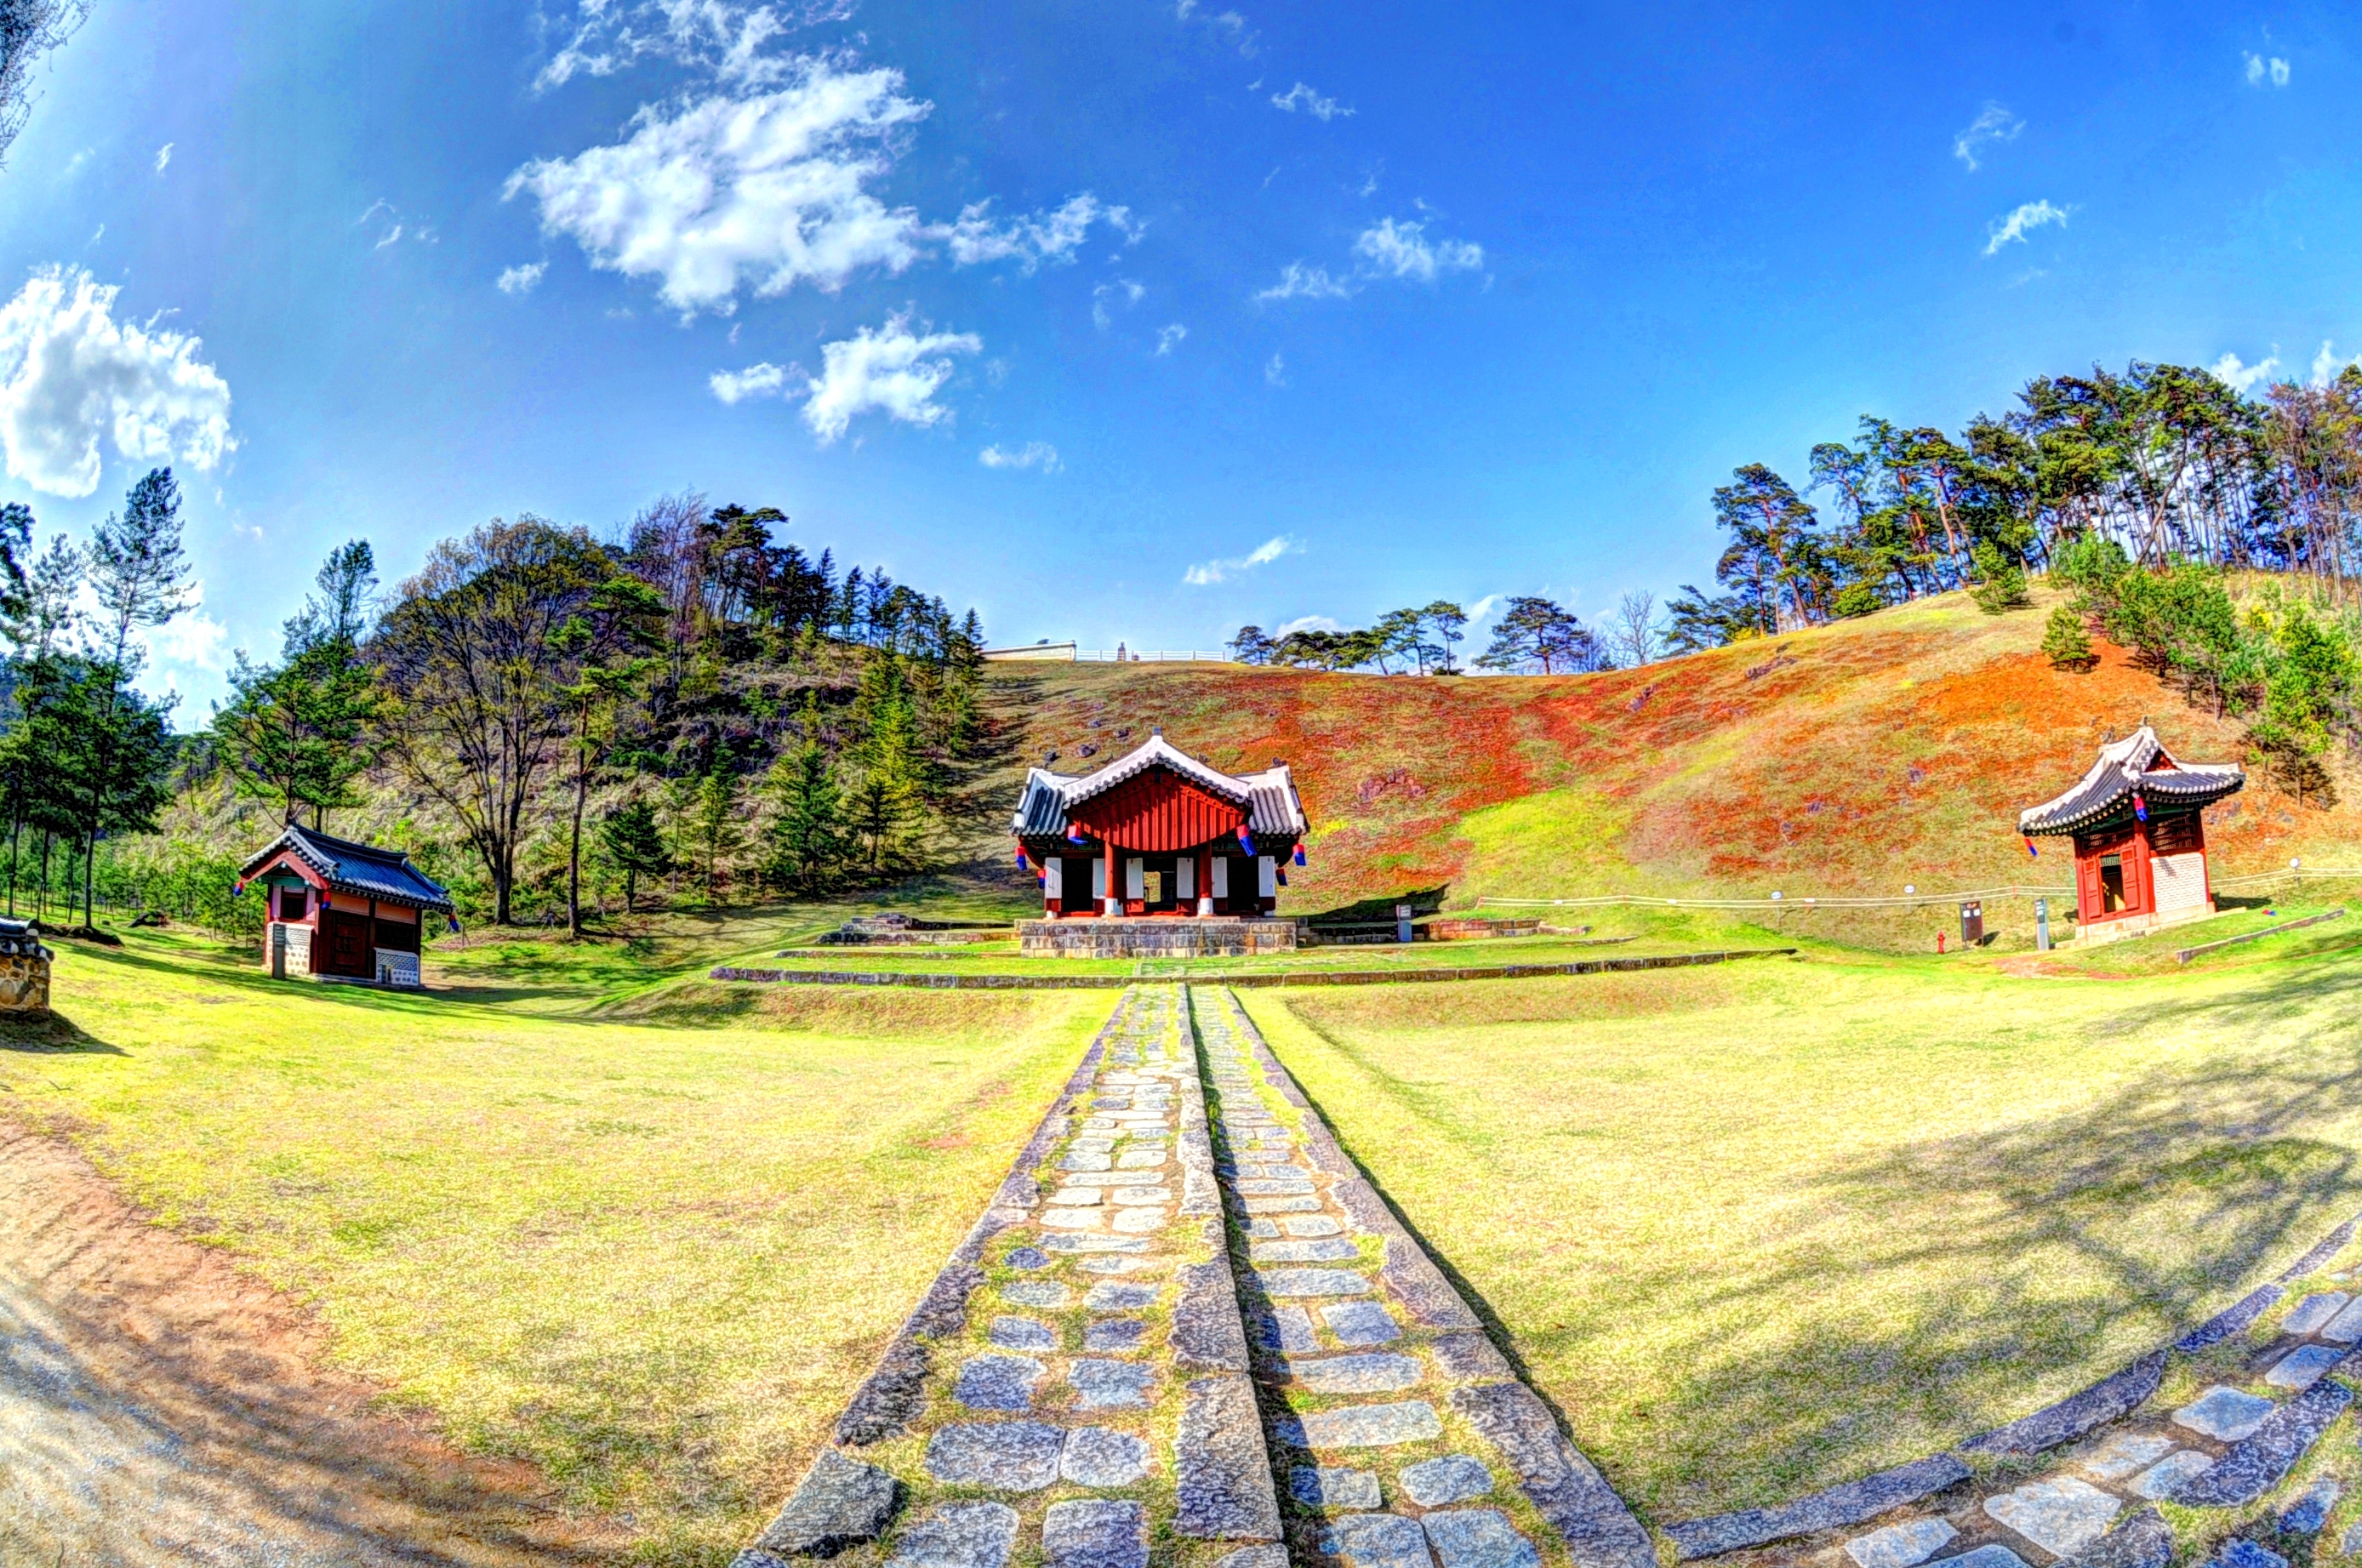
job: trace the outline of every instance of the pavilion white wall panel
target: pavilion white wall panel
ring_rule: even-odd
[[[1195,881],[1195,860],[1185,856],[1177,861],[1174,889],[1177,899],[1192,899],[1196,897]]]
[[[2203,852],[2194,852],[2157,858],[2151,862],[2156,911],[2160,914],[2203,906],[2206,895],[2206,876]]]
[[[1258,895],[1264,898],[1275,898],[1276,887],[1276,865],[1274,857],[1269,856],[1257,856]]]
[[[1125,899],[1137,900],[1145,899],[1145,873],[1144,859],[1131,856],[1125,861]]]
[[[1054,857],[1045,862],[1043,868],[1044,877],[1043,889],[1045,899],[1057,900],[1063,898],[1063,858]]]
[[[1108,897],[1107,883],[1107,864],[1103,858],[1094,858],[1091,862],[1091,898],[1102,900]]]
[[[1211,871],[1209,880],[1210,896],[1220,900],[1230,897],[1230,857],[1218,856],[1211,860]]]

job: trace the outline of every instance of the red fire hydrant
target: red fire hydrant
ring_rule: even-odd
[[[1942,955],[1945,951],[1946,933],[1938,932],[1937,940],[1938,955]]]

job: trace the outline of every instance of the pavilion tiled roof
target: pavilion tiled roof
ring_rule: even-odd
[[[1302,837],[1308,825],[1286,764],[1277,763],[1260,772],[1234,775],[1224,773],[1174,747],[1157,732],[1134,750],[1084,776],[1059,775],[1039,767],[1029,770],[1025,790],[1011,822],[1012,833],[1021,837],[1064,836],[1073,807],[1161,765],[1217,796],[1247,808],[1249,834],[1290,839]]]
[[[252,856],[241,867],[241,877],[251,877],[283,850],[290,851],[336,891],[449,914],[453,908],[447,889],[414,868],[404,852],[345,840],[290,823],[281,835]]]
[[[2103,746],[2095,764],[2079,783],[2052,800],[2021,812],[2018,830],[2025,835],[2065,835],[2086,830],[2124,811],[2136,790],[2149,801],[2181,808],[2199,808],[2243,789],[2245,774],[2237,765],[2179,763],[2166,752],[2152,727],[2144,724],[2126,738]]]

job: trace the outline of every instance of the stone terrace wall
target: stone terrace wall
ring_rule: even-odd
[[[1242,1249],[1257,1381],[1264,1392],[1271,1436],[1286,1469],[1290,1542],[1298,1562],[1328,1557],[1351,1568],[1538,1568],[1545,1557],[1584,1568],[1656,1568],[1650,1537],[1487,1338],[1480,1320],[1348,1158],[1231,994],[1200,990],[1196,999],[1199,1037],[1216,1092],[1219,1167],[1231,1199],[1235,1238]]]
[[[1257,1413],[1182,991],[1159,987],[1129,992],[993,1200],[845,1410],[829,1447],[735,1568],[777,1568],[792,1559],[830,1556],[897,1568],[1004,1568],[1012,1559],[1058,1568],[1147,1568],[1151,1546],[1173,1568],[1286,1568],[1277,1503]]]
[[[1024,955],[1087,958],[1235,956],[1294,950],[1297,945],[1297,925],[1294,920],[1223,918],[1114,919],[1083,917],[1071,919],[1020,921],[1017,928]]]

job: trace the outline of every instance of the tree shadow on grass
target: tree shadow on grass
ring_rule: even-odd
[[[0,1016],[0,1050],[40,1054],[127,1055],[121,1048],[89,1033],[72,1019],[55,1011],[37,1016],[17,1015]]]

